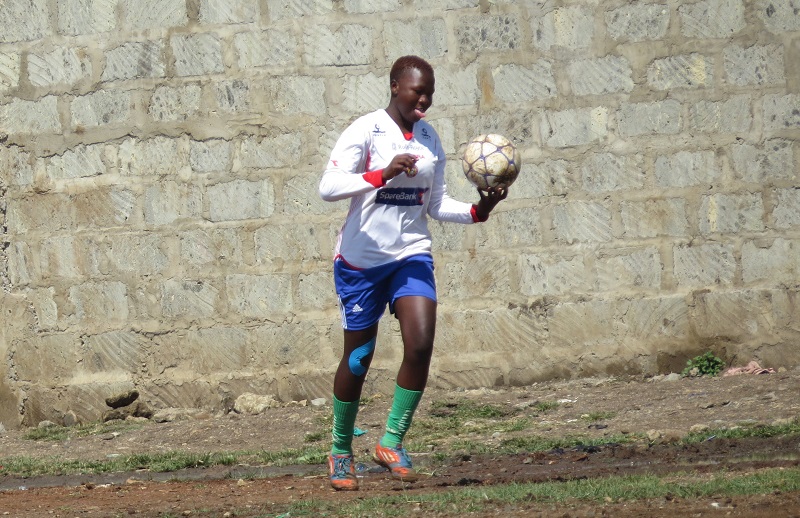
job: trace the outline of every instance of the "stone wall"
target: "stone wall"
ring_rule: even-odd
[[[69,410],[85,421],[97,419],[108,395],[135,387],[153,407],[228,408],[241,393],[274,394],[283,400],[328,396],[342,338],[331,278],[331,251],[347,205],[321,202],[315,187],[338,133],[358,114],[387,105],[389,65],[401,54],[419,54],[435,64],[437,87],[430,118],[449,152],[448,180],[451,193],[463,200],[478,199],[461,174],[457,149],[474,134],[497,131],[514,139],[525,158],[521,178],[487,224],[468,226],[432,223],[441,301],[432,385],[469,387],[520,384],[558,377],[679,371],[687,358],[711,349],[732,364],[757,359],[769,367],[800,363],[800,183],[800,2],[796,0],[664,0],[660,1],[530,0],[8,0],[0,3],[0,203],[1,237],[0,418],[6,427],[60,419]],[[390,388],[401,354],[397,322],[385,317],[367,391]]]

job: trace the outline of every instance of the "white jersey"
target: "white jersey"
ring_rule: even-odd
[[[400,128],[383,108],[356,119],[342,134],[333,149],[319,186],[320,197],[328,202],[351,198],[350,209],[338,238],[335,254],[356,268],[369,268],[418,254],[431,253],[431,238],[427,223],[427,215],[438,220],[467,224],[477,221],[472,204],[458,201],[448,196],[444,179],[445,154],[438,136],[432,126],[423,120],[414,123],[413,134],[405,136]],[[390,179],[384,186],[380,173],[396,155],[408,152],[418,157],[416,164],[419,173],[412,177],[402,174]]]

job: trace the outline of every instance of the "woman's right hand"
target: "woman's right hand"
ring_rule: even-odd
[[[411,177],[415,176],[418,171],[415,165],[419,157],[409,153],[397,154],[383,170],[382,176],[384,181],[385,182],[399,175],[404,173]]]

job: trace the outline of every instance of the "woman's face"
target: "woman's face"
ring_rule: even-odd
[[[432,100],[435,88],[435,80],[433,74],[423,72],[415,68],[411,68],[403,72],[397,80],[391,83],[391,87],[394,103],[401,117],[412,124],[425,116],[425,112],[432,104]]]

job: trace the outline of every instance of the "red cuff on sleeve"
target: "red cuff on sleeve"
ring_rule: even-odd
[[[362,178],[366,181],[372,185],[377,188],[382,187],[385,183],[382,176],[383,169],[373,171],[369,171],[362,174]]]
[[[477,211],[477,205],[473,204],[470,213],[472,217],[474,223],[480,222],[484,222],[488,220],[488,214],[484,219],[480,219],[478,216]]]

